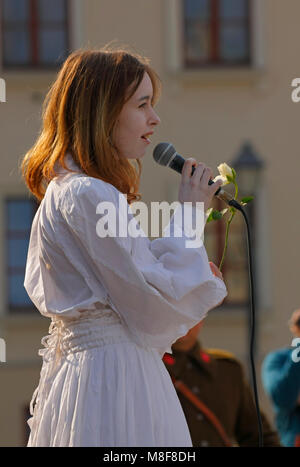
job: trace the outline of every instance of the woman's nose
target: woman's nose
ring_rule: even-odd
[[[151,124],[158,125],[161,121],[157,113],[153,110],[152,111],[151,120]]]

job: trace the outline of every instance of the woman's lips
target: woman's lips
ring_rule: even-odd
[[[142,139],[148,144],[152,143],[151,142],[147,137],[143,136],[142,135]]]
[[[154,133],[153,132],[149,132],[142,136],[142,140],[143,138],[148,144],[151,143],[150,139],[147,137],[150,136]]]

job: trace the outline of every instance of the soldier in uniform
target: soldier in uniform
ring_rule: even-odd
[[[229,352],[217,349],[203,349],[197,339],[199,331],[202,325],[203,321],[190,330],[187,335],[177,340],[172,347],[173,355],[166,353],[163,358],[165,365],[169,372],[172,379],[186,417],[194,447],[199,446],[211,446],[215,447],[234,446],[254,447],[258,445],[258,428],[256,411],[253,397],[250,388],[245,380],[241,363]],[[263,413],[261,414],[263,429],[264,446],[281,446],[277,433],[271,427]]]

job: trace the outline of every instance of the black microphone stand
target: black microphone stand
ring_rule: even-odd
[[[255,310],[254,283],[253,272],[252,252],[251,239],[251,233],[248,218],[244,209],[236,200],[232,199],[227,203],[241,212],[245,221],[247,230],[247,241],[248,263],[250,300],[250,353],[249,351],[250,359],[250,363],[252,379],[253,390],[254,394],[257,417],[258,421],[259,437],[259,447],[263,447],[263,441],[262,422],[260,412],[258,396],[257,387],[255,367],[254,356],[255,325],[255,317],[256,319]]]

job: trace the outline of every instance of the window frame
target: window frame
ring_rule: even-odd
[[[37,18],[37,4],[38,0],[28,0],[30,13],[29,23],[30,47],[31,63],[21,64],[16,63],[12,64],[7,64],[4,59],[3,49],[2,45],[0,56],[1,60],[0,68],[5,72],[34,70],[39,71],[57,71],[61,66],[62,62],[49,64],[44,64],[38,61],[38,50],[37,43],[38,45],[37,37],[39,26]],[[66,53],[69,54],[71,50],[71,40],[72,36],[70,15],[71,17],[71,7],[70,0],[65,0],[65,13],[66,15],[64,23],[64,28],[66,35]],[[0,0],[0,43],[4,44],[4,35],[3,0]]]
[[[5,308],[10,315],[15,315],[19,313],[36,311],[36,307],[32,302],[28,305],[23,304],[21,305],[11,305],[9,298],[9,288],[10,278],[13,273],[10,269],[8,251],[9,236],[11,232],[9,229],[8,220],[8,211],[7,207],[9,202],[14,201],[27,201],[32,203],[33,207],[33,215],[30,221],[29,237],[31,230],[32,222],[37,211],[39,207],[39,205],[35,198],[26,196],[9,194],[3,198],[4,210],[3,215],[5,228],[4,235],[5,240],[4,257],[5,284],[4,290],[5,292],[4,304]],[[24,278],[25,274],[26,263],[24,265]]]
[[[247,66],[225,67],[213,67],[209,66],[190,69],[184,68],[182,45],[183,26],[182,15],[181,0],[164,0],[163,5],[164,27],[164,37],[165,41],[164,54],[165,71],[174,85],[182,87],[192,84],[199,84],[203,86],[211,85],[224,87],[224,85],[236,86],[237,85],[257,86],[264,80],[266,72],[266,13],[266,5],[260,0],[251,0],[252,5],[251,10],[251,32],[250,30],[252,63]]]
[[[181,30],[181,40],[182,48],[181,48],[183,67],[187,70],[211,68],[224,68],[226,69],[242,67],[251,67],[253,59],[252,40],[252,20],[253,14],[252,10],[253,6],[251,0],[247,0],[247,13],[248,13],[246,22],[247,26],[248,57],[244,60],[234,61],[228,61],[224,60],[219,56],[220,50],[219,51],[220,42],[218,38],[221,23],[220,18],[220,0],[207,0],[211,2],[211,10],[212,12],[209,27],[209,35],[210,33],[212,47],[211,48],[209,60],[201,60],[189,61],[187,57],[186,48],[187,50],[186,31],[185,0],[181,0],[181,16],[183,24]]]

